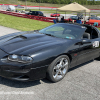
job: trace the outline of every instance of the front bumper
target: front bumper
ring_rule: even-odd
[[[37,80],[43,78],[45,78],[46,74],[46,72],[47,66],[45,66],[37,68],[24,69],[12,70],[4,69],[5,66],[1,66],[0,69],[0,76],[13,80],[22,81],[30,81]]]
[[[1,60],[3,57],[9,55],[7,53],[1,50],[0,51],[0,76],[14,80],[21,81],[31,81],[40,79],[45,77],[46,75],[47,66],[39,66],[42,64],[37,65],[32,63],[28,64],[19,63],[13,62],[2,62]]]

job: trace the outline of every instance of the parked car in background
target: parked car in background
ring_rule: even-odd
[[[20,5],[18,5],[14,7],[18,8],[24,8],[24,7]]]
[[[78,16],[70,16],[70,19],[74,20],[78,20]]]
[[[70,16],[70,18],[68,19],[73,20],[83,19],[83,18],[82,14],[81,16]]]
[[[15,6],[11,5],[7,5],[7,10],[5,11],[15,11]]]
[[[91,15],[91,17],[97,17],[97,15]]]
[[[88,19],[91,24],[92,22],[94,26],[98,26],[98,23],[100,23],[100,18],[96,16],[92,16],[88,18]]]
[[[92,16],[88,18],[88,20],[91,19],[96,20],[100,20],[100,18],[96,16]]]
[[[44,14],[40,11],[31,11],[25,14],[30,15],[40,16],[44,16]]]
[[[59,17],[61,15],[58,13],[54,13],[49,16],[53,17]]]

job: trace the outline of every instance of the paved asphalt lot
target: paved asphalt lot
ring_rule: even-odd
[[[100,100],[100,65],[100,61],[96,60],[95,60],[76,67],[75,68],[70,70],[67,74],[63,80],[57,83],[52,83],[49,81],[45,79],[35,81],[31,82],[22,82],[14,81],[4,78],[0,77],[0,100]],[[0,36],[5,34],[14,33],[12,32],[17,32],[17,30],[12,29],[0,26]]]

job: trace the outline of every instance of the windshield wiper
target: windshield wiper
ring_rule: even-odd
[[[34,30],[34,32],[38,32],[40,30]]]
[[[50,36],[55,37],[55,36],[51,34],[47,34],[43,33],[46,35]]]

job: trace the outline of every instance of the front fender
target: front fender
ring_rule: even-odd
[[[43,51],[43,50],[39,52],[37,52],[34,54],[29,55],[33,58],[33,67],[34,67],[37,68],[35,67],[46,66],[44,65],[49,66],[51,64],[54,59],[58,57],[58,55],[61,55],[63,51],[64,50],[60,48],[62,47],[54,47],[56,48],[48,49],[47,49]]]

